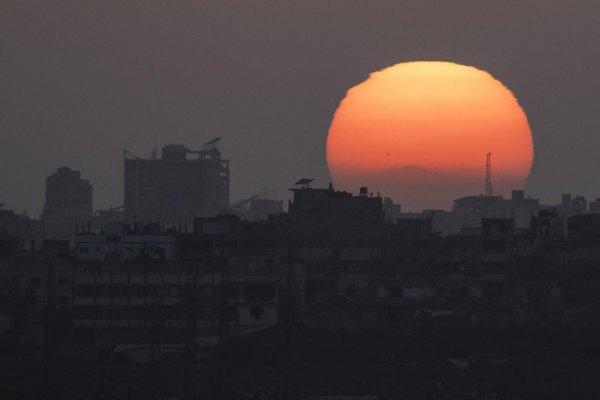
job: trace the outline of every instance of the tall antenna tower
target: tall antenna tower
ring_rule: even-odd
[[[486,178],[485,195],[488,196],[493,196],[493,189],[491,171],[491,158],[492,154],[490,151],[486,156]]]

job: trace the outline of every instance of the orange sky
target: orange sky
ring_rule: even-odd
[[[447,62],[411,62],[396,65],[372,74],[366,81],[350,89],[337,110],[330,127],[327,145],[327,159],[331,175],[338,188],[356,192],[360,186],[369,186],[370,190],[391,196],[403,205],[403,209],[418,210],[422,208],[450,208],[452,199],[465,195],[480,194],[484,189],[485,153],[492,152],[492,166],[495,191],[507,194],[513,189],[524,187],[532,164],[533,152],[531,133],[526,116],[513,95],[504,85],[489,74],[475,68]]]

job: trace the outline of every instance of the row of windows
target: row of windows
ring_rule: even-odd
[[[18,285],[18,278],[15,276],[10,277],[5,275],[3,278],[3,283],[5,286],[14,285]],[[28,283],[32,286],[37,286],[42,285],[42,276],[31,276]],[[70,285],[70,278],[62,276],[56,279],[56,284],[61,285]]]
[[[145,307],[126,307],[122,306],[112,307],[99,307],[91,305],[75,305],[73,308],[73,315],[75,319],[123,319],[127,320],[144,319],[150,322],[157,311],[153,306]],[[193,314],[196,320],[211,320],[215,321],[219,319],[220,309],[216,307],[214,308],[202,308],[200,307],[195,309]],[[168,319],[185,321],[189,316],[184,309],[173,307],[164,307],[161,312],[168,314]],[[235,321],[239,316],[238,308],[229,305],[224,308],[224,315],[228,321]],[[253,307],[250,311],[251,315],[258,315],[257,319],[265,313],[263,307]]]
[[[187,292],[187,285],[177,286],[179,285],[165,285],[151,284],[147,285],[139,284],[118,284],[112,285],[104,284],[100,285],[86,284],[79,284],[77,287],[79,297],[91,297],[111,294],[116,296],[120,296],[142,297],[155,295],[168,297],[170,296],[185,295]],[[213,293],[213,289],[208,286],[197,286],[194,291],[198,294],[207,293]],[[200,293],[197,292],[200,288]]]
[[[82,253],[89,254],[90,250],[90,248],[88,247],[79,247],[79,252]],[[126,246],[125,251],[129,253],[133,253],[135,249],[133,248],[135,247],[127,247]],[[96,247],[96,252],[102,252],[104,249],[101,247]]]
[[[90,248],[88,247],[80,247],[79,250],[80,253],[89,253]],[[102,249],[101,247],[97,247],[96,250],[98,252],[102,251]]]
[[[77,289],[78,295],[83,298],[109,295],[138,297],[157,296],[174,297],[180,295],[184,296],[188,293],[187,286],[149,284],[151,285],[135,284],[127,285],[121,284],[111,285],[105,284],[101,285],[85,284],[78,284]],[[253,285],[246,285],[241,288],[229,285],[225,286],[225,297],[229,299],[234,299],[241,295],[242,298],[251,302],[267,302],[275,300],[276,294],[276,289],[274,285],[265,285],[255,284]],[[220,287],[215,287],[207,286],[195,289],[196,294],[218,294]]]

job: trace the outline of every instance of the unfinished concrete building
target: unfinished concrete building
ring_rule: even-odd
[[[191,150],[182,145],[167,145],[163,147],[161,157],[154,152],[150,159],[139,158],[124,150],[124,210],[128,222],[161,222],[168,226],[192,226],[193,217],[206,217],[215,216],[228,207],[229,199],[229,160],[221,159],[221,154],[216,145],[219,138],[206,143],[202,150]]]

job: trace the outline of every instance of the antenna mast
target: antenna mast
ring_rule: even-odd
[[[490,151],[486,156],[486,178],[485,195],[488,196],[493,196],[493,189],[491,173],[491,158],[492,154]]]

